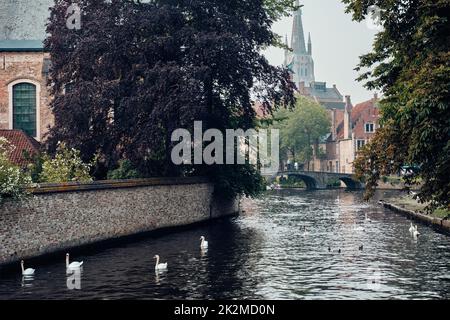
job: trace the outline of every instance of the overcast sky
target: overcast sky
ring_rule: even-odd
[[[366,91],[362,84],[356,81],[358,74],[354,69],[358,65],[360,55],[370,52],[376,31],[370,28],[365,22],[359,23],[352,21],[351,15],[345,13],[345,7],[340,0],[299,0],[303,6],[303,25],[307,41],[308,32],[311,32],[313,47],[313,56],[315,63],[315,71],[316,81],[325,81],[329,87],[335,84],[343,95],[351,95],[354,104],[368,100],[373,96],[373,92]],[[291,38],[293,17],[277,22],[274,26],[274,31],[281,35],[288,35],[289,43]],[[272,64],[279,65],[283,64],[284,54],[282,49],[270,48],[264,53]]]
[[[358,56],[371,51],[371,47],[376,30],[369,28],[366,23],[356,23],[351,20],[351,16],[345,13],[345,8],[340,0],[299,0],[303,6],[303,22],[306,40],[309,31],[311,32],[313,44],[313,56],[315,63],[315,71],[316,81],[325,81],[330,86],[336,84],[343,95],[351,95],[354,103],[365,101],[372,97],[373,92],[369,92],[363,88],[362,84],[355,81],[358,75],[354,70],[359,60]],[[45,19],[48,15],[47,9],[54,0],[0,0],[0,39],[35,39],[44,38],[45,34],[44,29]],[[274,26],[274,31],[283,36],[288,35],[290,41],[293,17],[278,22]],[[283,50],[272,48],[264,52],[272,64],[279,65],[283,63],[284,55]]]

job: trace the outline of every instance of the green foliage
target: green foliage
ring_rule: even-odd
[[[90,174],[90,170],[95,163],[96,159],[88,165],[81,160],[79,151],[72,148],[68,148],[64,143],[59,143],[55,156],[52,159],[48,154],[44,154],[42,158],[42,170],[39,176],[39,182],[52,183],[77,182],[88,182],[92,181]]]
[[[26,170],[30,176],[33,182],[38,183],[40,182],[40,176],[42,172],[42,166],[44,159],[43,160],[43,155],[40,153],[32,155],[28,153],[24,153],[24,157],[29,163],[26,169]]]
[[[362,153],[356,165],[356,169],[360,177],[366,178],[367,186],[367,197],[371,196],[381,176],[397,172],[405,164],[413,165],[421,169],[404,178],[408,187],[420,183],[420,190],[416,197],[423,203],[431,203],[429,209],[438,206],[450,207],[450,119],[450,24],[449,20],[450,0],[371,0],[343,0],[347,5],[347,11],[352,12],[355,20],[359,21],[363,20],[370,5],[377,5],[381,11],[380,19],[384,29],[377,35],[372,52],[361,57],[361,61],[358,69],[365,71],[358,80],[365,81],[368,89],[380,89],[385,93],[381,106],[383,127],[376,134],[375,138]]]
[[[169,0],[141,1],[76,0],[83,12],[83,27],[77,31],[66,28],[67,8],[74,1],[58,0],[52,8],[47,29],[49,35],[44,44],[52,56],[51,81],[52,108],[56,124],[51,128],[46,147],[53,152],[58,141],[63,141],[70,147],[79,150],[82,161],[89,161],[96,154],[100,155],[94,174],[99,179],[105,178],[108,171],[116,168],[120,159],[127,158],[143,177],[192,175],[209,177],[218,183],[218,188],[226,193],[254,194],[260,189],[259,182],[261,178],[256,170],[237,166],[207,165],[177,166],[171,160],[171,150],[177,143],[171,141],[172,132],[182,127],[192,132],[195,121],[202,121],[204,131],[213,128],[223,132],[227,129],[241,129],[245,131],[255,126],[254,98],[260,102],[268,113],[272,113],[274,106],[293,106],[295,86],[287,69],[271,65],[262,54],[262,49],[275,43],[278,37],[272,30],[273,22],[290,11],[283,6],[294,2],[287,0],[257,0],[235,1],[211,0]]]
[[[283,187],[298,188],[305,188],[306,186],[303,180],[302,179],[296,176],[289,176],[288,178],[284,177],[283,179],[280,179],[280,183]]]
[[[435,217],[443,219],[448,219],[450,216],[450,210],[445,208],[439,208],[435,210],[434,209],[433,216]]]
[[[341,181],[338,179],[329,179],[331,180],[327,181],[327,187],[330,188],[337,188],[341,186]]]
[[[14,146],[13,146],[4,138],[0,137],[0,203],[6,198],[19,199],[27,195],[25,188],[31,184],[31,179],[29,175],[24,172],[17,166],[13,164],[9,161],[8,155],[14,150]]]
[[[265,183],[264,180],[255,167],[251,165],[236,165],[232,166],[223,166],[217,167],[217,172],[212,178],[215,183],[215,193],[221,197],[226,198],[232,198],[236,195],[243,195],[249,197],[256,197],[261,194],[264,190]]]
[[[122,160],[120,161],[119,162],[119,166],[117,169],[113,170],[108,173],[108,179],[113,180],[129,179],[133,179],[140,178],[139,172],[133,167],[132,163],[128,160]]]
[[[298,9],[298,5],[296,5],[297,0],[264,0],[264,7],[269,17],[275,21],[276,21],[291,14],[294,11]]]
[[[273,127],[280,129],[280,145],[282,154],[290,154],[294,160],[301,162],[305,162],[310,160],[313,154],[312,145],[317,144],[318,140],[330,131],[331,122],[324,107],[308,98],[299,96],[295,107],[292,111],[283,109],[275,113],[275,119]]]

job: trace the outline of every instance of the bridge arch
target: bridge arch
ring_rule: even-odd
[[[353,190],[357,190],[362,188],[362,187],[361,183],[351,178],[347,177],[339,177],[338,179],[344,183],[348,189]]]
[[[352,190],[356,190],[364,188],[364,185],[360,182],[354,179],[352,174],[333,173],[327,172],[319,172],[299,171],[290,171],[281,171],[274,175],[268,179],[272,181],[278,177],[286,177],[293,176],[297,177],[305,183],[307,190],[328,189],[330,180],[339,181],[343,182],[348,189]]]
[[[291,172],[288,174],[280,174],[276,177],[291,176],[295,176],[299,178],[305,183],[307,191],[308,190],[314,190],[319,188],[319,184],[317,180],[310,176],[305,174],[295,172]]]

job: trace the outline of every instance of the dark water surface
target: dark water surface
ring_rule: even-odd
[[[361,194],[342,191],[321,191],[313,192],[284,190],[266,194],[263,198],[245,204],[246,212],[239,217],[216,222],[203,227],[129,243],[73,258],[84,263],[82,273],[66,274],[64,256],[59,262],[30,266],[37,269],[34,279],[23,279],[20,272],[0,275],[0,299],[261,299],[433,299],[450,299],[450,237],[438,233],[427,227],[418,225],[422,236],[415,241],[408,232],[409,220],[382,208],[374,203],[363,203]],[[157,253],[170,265],[166,273],[155,274],[153,257]],[[201,253],[199,238],[204,234],[209,242],[209,251]],[[363,252],[358,249],[363,244]]]

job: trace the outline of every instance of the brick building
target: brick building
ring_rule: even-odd
[[[43,40],[46,36],[45,31],[45,24],[49,15],[49,7],[53,4],[53,0],[17,0],[0,2],[0,133],[14,144],[19,149],[14,156],[14,162],[21,164],[18,158],[22,151],[37,151],[37,141],[43,141],[49,128],[54,123],[53,116],[49,108],[49,97],[47,87],[47,81],[50,64],[50,58],[48,53],[44,52],[43,45]]]
[[[43,140],[49,128],[53,123],[53,116],[49,108],[49,97],[47,87],[47,81],[50,63],[50,57],[43,49],[42,41],[36,40],[4,40],[0,42],[0,129],[15,129],[22,130],[30,136],[39,141]]]
[[[351,101],[350,96],[346,96],[346,105],[343,112],[338,111],[334,111],[335,116],[334,119],[339,121],[337,126],[332,126],[332,131],[326,140],[321,142],[318,147],[324,151],[325,157],[319,158],[315,157],[311,165],[315,171],[339,172],[344,173],[354,173],[353,163],[359,150],[367,144],[373,137],[376,131],[379,127],[379,119],[380,117],[378,105],[379,100],[376,93],[373,98],[365,102],[353,106]]]

